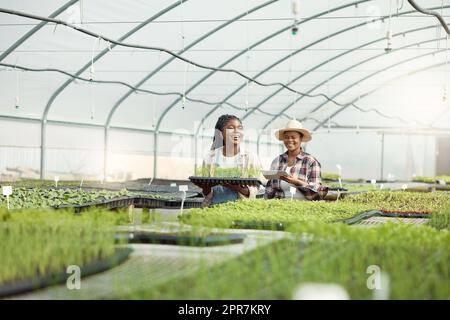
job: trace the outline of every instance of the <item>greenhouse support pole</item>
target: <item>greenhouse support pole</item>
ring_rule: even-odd
[[[105,180],[106,180],[108,169],[108,161],[109,143],[109,126],[105,126],[104,131],[104,150],[103,169],[103,176]]]
[[[41,138],[40,167],[40,179],[43,180],[44,180],[45,172],[45,164],[46,150],[45,145],[46,147],[46,121],[44,118],[41,123]]]
[[[158,135],[159,129],[154,131],[154,151],[153,168],[153,179],[156,179],[157,175],[157,158],[158,140]]]
[[[383,180],[384,170],[384,149],[385,135],[383,132],[381,135],[381,165],[380,180]]]

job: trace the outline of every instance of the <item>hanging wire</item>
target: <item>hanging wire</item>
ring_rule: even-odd
[[[190,64],[187,64],[186,62],[185,67],[184,74],[183,85],[183,89],[182,104],[182,108],[184,111],[186,102],[186,97],[187,79],[187,75]]]
[[[293,36],[297,35],[298,31],[298,29],[297,25],[299,22],[300,4],[299,0],[293,0],[292,3],[292,12],[294,16],[294,20],[293,24],[292,33]],[[292,66],[293,46],[292,44],[293,40],[291,36],[290,40],[289,49],[289,62],[290,60],[288,78],[288,83],[291,84],[292,74]],[[296,92],[292,92],[293,95],[292,99],[292,105],[295,105],[300,97],[298,93]],[[329,5],[328,3],[328,12],[329,10]]]
[[[386,53],[388,53],[392,51],[392,39],[393,39],[391,26],[392,14],[392,0],[389,0],[389,13],[387,29],[386,35],[387,43],[385,50]]]
[[[448,35],[450,35],[450,30],[447,25],[445,21],[441,15],[433,11],[432,11],[425,9],[424,9],[416,4],[414,0],[408,0],[408,1],[414,9],[426,15],[431,15],[436,17]]]
[[[441,38],[441,30],[439,22],[437,22],[436,25],[436,38],[439,39]],[[444,0],[441,0],[441,17],[443,14],[443,8]],[[440,41],[436,41],[437,49],[441,48],[440,47]]]
[[[41,69],[24,67],[22,66],[9,64],[0,62],[0,66],[3,66],[12,69],[16,68],[24,71],[35,72],[56,72],[87,83],[110,84],[123,85],[137,93],[138,92],[162,96],[171,95],[175,95],[181,98],[183,97],[183,93],[177,92],[159,92],[135,87],[125,82],[119,81],[90,79],[75,75],[60,69],[51,68],[45,68]],[[200,99],[189,98],[186,94],[186,100],[211,106],[224,105],[240,111],[245,109],[228,102],[212,102]],[[407,121],[399,117],[393,117],[385,114],[375,109],[364,109],[352,103],[348,103],[344,106],[352,106],[357,110],[363,112],[375,112],[385,119],[394,119],[399,120],[404,123],[408,123]],[[257,109],[263,114],[274,116],[278,116],[279,114],[274,114]],[[283,113],[282,116],[291,119],[288,115]],[[256,109],[258,107],[253,107],[249,110]],[[315,114],[319,112],[315,112],[310,114]],[[412,121],[419,124],[421,124],[416,121]]]
[[[185,43],[184,22],[184,11],[183,0],[180,0],[180,32],[181,38],[182,52],[186,51],[185,50]],[[189,66],[189,63],[186,63],[185,66],[183,77],[183,93],[181,101],[181,106],[183,111],[185,109],[186,99],[186,92],[187,74]]]
[[[91,102],[90,119],[92,120],[94,119],[96,106],[96,90],[94,82],[92,82],[90,83],[91,95]]]
[[[94,60],[95,56],[95,51],[97,47],[100,42],[101,38],[100,37],[96,39],[95,39],[92,46],[91,57],[90,73],[90,79],[93,80],[94,80],[95,74]]]
[[[397,15],[402,9],[404,4],[404,0],[401,0],[401,4],[399,7],[400,0],[397,0],[397,7],[396,5],[397,9]]]
[[[246,53],[246,72],[248,75],[249,71],[249,63],[250,57],[249,52],[250,48],[249,37],[249,23],[247,20],[246,25],[246,42],[247,46]],[[245,95],[244,108],[245,112],[247,112],[249,105],[248,97],[249,95],[249,80],[247,80],[246,83]],[[249,1],[247,0],[247,6],[246,16],[248,16],[249,12]]]
[[[84,16],[84,9],[83,0],[80,0],[80,7],[79,5],[80,11],[80,23],[83,24]]]
[[[373,15],[348,15],[346,16],[315,17],[316,20],[343,20],[366,19],[373,18]],[[103,20],[105,21],[86,21],[82,24],[89,25],[116,24],[140,24],[145,21],[140,20],[114,21]],[[277,17],[272,18],[261,18],[241,19],[240,21],[260,22],[279,21],[292,21],[292,17]],[[226,19],[189,19],[191,20],[184,19],[184,23],[205,23],[224,22],[229,21]],[[34,26],[39,25],[34,23],[0,23],[0,27],[21,26]],[[180,20],[159,20],[155,21],[152,21],[151,24],[159,24],[180,23]],[[400,16],[396,18],[410,19],[413,18],[422,17],[422,15],[416,15],[410,14],[407,16]],[[307,18],[299,18],[298,21],[299,22],[309,19]],[[442,15],[442,17],[450,17],[449,15]],[[356,4],[354,4],[356,8],[360,7]],[[401,6],[398,10],[402,10]]]
[[[340,103],[333,99],[322,93],[314,94],[307,94],[296,90],[280,82],[264,83],[250,77],[235,69],[226,69],[213,67],[201,64],[183,57],[176,53],[165,48],[132,44],[117,41],[85,29],[80,28],[76,26],[61,20],[45,17],[35,15],[2,8],[0,8],[0,12],[37,20],[60,24],[68,27],[92,37],[99,38],[112,43],[118,46],[128,47],[136,49],[141,49],[159,51],[164,52],[174,57],[179,60],[183,61],[200,68],[216,72],[234,73],[251,82],[264,87],[279,86],[289,91],[294,92],[302,96],[311,98],[322,97],[335,104],[342,107],[347,105]]]
[[[20,80],[19,71],[16,67],[15,69],[16,73],[16,88],[15,105],[15,109],[19,109],[20,107]]]
[[[446,41],[445,60],[445,66],[444,70],[448,71],[446,72],[444,72],[444,87],[443,98],[442,98],[444,103],[447,101],[448,97],[448,92],[449,80],[448,78],[450,73],[450,69],[448,67],[448,53],[449,49],[448,44],[449,40],[449,36],[447,33],[446,37]]]
[[[95,52],[99,45],[101,40],[100,36],[98,39],[95,39],[92,48],[91,62],[90,71],[90,78],[91,82],[90,84],[91,98],[91,102],[90,119],[93,120],[95,116],[96,104],[96,89],[95,85],[93,81],[91,81],[95,79],[95,73],[94,60]]]
[[[287,83],[290,84],[291,84],[292,78],[292,70],[293,58],[292,60],[293,54],[293,38],[291,35],[289,43],[289,59],[288,76]],[[292,105],[294,105],[296,104],[298,95],[296,93],[292,92]]]

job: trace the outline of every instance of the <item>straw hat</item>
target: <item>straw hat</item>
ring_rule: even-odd
[[[295,120],[289,120],[285,127],[280,129],[275,132],[275,135],[278,140],[283,140],[284,138],[284,133],[289,131],[293,131],[301,133],[303,136],[302,142],[306,142],[311,140],[312,138],[311,134],[308,130],[303,128],[302,124],[299,121]]]

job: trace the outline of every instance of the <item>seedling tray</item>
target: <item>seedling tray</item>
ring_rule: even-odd
[[[150,198],[143,196],[136,196],[138,197],[134,197],[134,206],[138,208],[148,208],[152,209],[157,208],[163,208],[168,200]]]
[[[63,272],[51,275],[40,276],[35,278],[30,278],[18,281],[7,283],[0,285],[0,297],[5,297],[12,296],[55,285],[65,283],[71,274],[67,274],[64,269]],[[119,265],[125,261],[133,250],[130,248],[120,248],[111,256],[104,259],[92,262],[80,268],[81,277],[85,277],[105,271]]]
[[[199,236],[193,235],[189,232],[156,232],[141,231],[137,232],[128,232],[115,234],[118,241],[125,239],[130,243],[135,243],[168,244],[173,245],[196,246],[213,246],[231,244],[242,243],[246,236],[245,234],[216,234],[212,233],[205,236]]]
[[[189,179],[192,183],[197,184],[224,184],[243,185],[258,186],[263,184],[259,179],[255,178],[242,178],[220,177],[202,177],[193,176],[189,177]]]
[[[203,198],[188,198],[190,199],[186,199],[183,205],[183,208],[187,209],[194,208],[201,208],[203,203]],[[162,208],[166,209],[170,209],[179,208],[181,207],[182,200],[169,200],[164,202],[164,204]]]

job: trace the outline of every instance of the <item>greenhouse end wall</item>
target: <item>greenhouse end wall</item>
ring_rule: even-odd
[[[53,125],[48,125],[47,133],[46,166],[45,178],[52,179],[56,174],[62,179],[95,179],[122,180],[153,177],[154,157],[154,133],[137,132],[122,130],[110,130],[108,143],[106,177],[104,177],[104,129]],[[340,164],[343,168],[343,176],[347,178],[385,179],[389,173],[399,180],[408,180],[414,175],[435,176],[436,160],[436,140],[435,136],[396,134],[384,133],[384,151],[382,151],[382,134],[374,132],[362,132],[358,133],[337,131],[315,132],[313,141],[306,145],[306,150],[317,158],[321,163],[323,172],[337,172],[336,165]],[[24,178],[39,178],[40,158],[40,124],[15,121],[0,121],[0,170],[3,180],[17,173],[16,169],[22,169]],[[194,174],[194,165],[200,166],[204,155],[209,150],[212,138],[208,136],[198,138],[196,147],[194,138],[187,135],[165,133],[158,136],[158,145],[157,178],[182,180]],[[282,151],[282,143],[271,137],[266,139],[261,139],[259,154],[263,168],[269,168],[271,160]],[[255,142],[246,142],[246,148],[254,152],[258,150]],[[197,153],[197,161],[195,161],[195,149]]]

